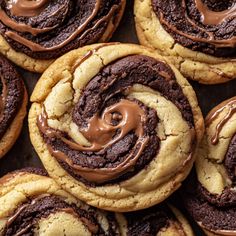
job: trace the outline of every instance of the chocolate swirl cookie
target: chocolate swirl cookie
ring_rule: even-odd
[[[116,236],[121,235],[116,218],[115,214],[100,211],[85,204],[76,199],[64,191],[50,178],[41,170],[31,168],[11,173],[0,179],[0,235],[5,236],[18,235],[16,236],[27,235],[37,235],[41,236],[45,235],[70,236],[74,235],[89,236],[93,235],[100,236]]]
[[[103,42],[108,41],[117,27],[122,16],[125,6],[125,0],[106,1],[104,0],[90,0],[86,1],[82,0],[40,0],[36,1],[20,0],[0,0],[0,52],[5,55],[14,62],[25,69],[36,72],[42,72],[58,57],[73,49],[90,44],[98,42]]]
[[[169,0],[165,1],[159,0],[135,0],[135,11],[136,27],[139,39],[142,44],[149,46],[160,51],[163,55],[168,56],[171,60],[180,70],[186,77],[203,83],[210,84],[226,82],[236,78],[236,0],[231,0],[227,1],[219,0]]]
[[[0,157],[6,154],[6,153],[12,146],[15,142],[19,135],[22,127],[24,118],[26,114],[26,110],[27,100],[28,99],[26,90],[23,81],[18,73],[14,67],[7,59],[0,55]]]
[[[144,48],[137,45],[118,44],[113,43],[89,46],[73,51],[62,57],[45,71],[34,89],[31,99],[33,103],[29,116],[29,123],[31,140],[44,165],[52,177],[65,189],[84,201],[99,208],[120,211],[129,211],[148,207],[162,201],[180,186],[181,181],[186,177],[192,165],[193,160],[192,153],[203,132],[203,121],[194,92],[191,87],[176,69],[167,63],[159,56]]]
[[[236,108],[236,97],[233,98],[222,103],[210,112],[206,119],[206,131],[205,136],[197,152],[196,171],[197,175],[195,175],[187,181],[185,188],[185,201],[187,208],[199,225],[210,235],[236,235],[236,194],[235,190],[236,186]]]
[[[140,235],[151,236],[192,236],[194,235],[191,228],[189,224],[182,214],[178,210],[172,206],[165,204],[167,203],[163,203],[147,209],[134,212],[126,213],[122,215],[117,215],[118,223],[123,226],[121,229],[122,235],[131,236],[136,236]]]

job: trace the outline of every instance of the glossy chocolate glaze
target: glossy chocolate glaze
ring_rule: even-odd
[[[25,0],[18,0],[13,2],[3,0],[0,4],[0,32],[11,46],[16,50],[24,53],[34,58],[43,59],[50,59],[58,57],[71,50],[85,45],[95,43],[101,38],[105,31],[109,22],[116,19],[121,7],[121,0],[110,1],[100,0],[91,0],[87,1],[81,0],[74,1],[68,0],[49,1],[43,0],[32,3],[25,3]]]

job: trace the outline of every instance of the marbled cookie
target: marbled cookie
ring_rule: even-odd
[[[206,0],[135,0],[135,5],[134,9],[135,13],[136,27],[140,43],[157,50],[162,54],[168,57],[172,62],[182,72],[185,77],[207,84],[212,84],[226,82],[236,78],[236,0],[231,0],[227,1],[221,0],[216,1]]]
[[[43,72],[55,59],[73,49],[90,44],[98,42],[104,42],[109,40],[119,23],[124,11],[126,0],[85,0],[56,0],[52,1],[46,0],[31,1],[21,0],[4,0],[0,2],[0,52],[7,56],[11,60],[20,66],[28,70],[36,72]]]
[[[205,136],[197,152],[196,169],[196,174],[189,178],[185,186],[185,195],[184,200],[187,208],[197,223],[206,231],[208,235],[236,235],[236,171],[236,97],[233,98],[222,103],[210,112],[206,119],[206,131]]]
[[[29,116],[29,125],[31,141],[49,174],[65,189],[80,199],[96,207],[116,211],[131,211],[148,207],[163,201],[180,186],[183,179],[188,175],[194,160],[192,154],[203,133],[203,119],[193,89],[177,70],[166,62],[162,57],[143,47],[136,45],[120,44],[115,43],[88,46],[71,52],[60,58],[46,70],[38,82],[31,97],[32,105]]]
[[[119,229],[115,214],[101,211],[99,211],[79,201],[63,190],[57,185],[55,181],[45,175],[45,173],[41,170],[29,168],[11,173],[5,176],[0,179],[0,235],[5,236],[10,236],[14,235],[20,236],[24,235],[31,236],[35,235],[42,236],[89,236],[93,235],[100,236],[116,236],[121,235]]]
[[[134,212],[125,213],[121,215],[117,215],[118,222],[121,226],[121,235],[132,236],[190,236],[194,235],[192,231],[191,227],[187,221],[181,213],[177,209],[172,206],[166,204],[165,202],[161,204],[157,205],[147,209]]]
[[[24,118],[26,114],[26,109],[28,98],[26,90],[22,79],[18,73],[15,68],[7,59],[0,55],[0,158],[8,152],[8,150],[12,147],[19,135],[22,127]]]

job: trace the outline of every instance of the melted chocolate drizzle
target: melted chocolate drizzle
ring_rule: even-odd
[[[221,113],[226,109],[228,109],[227,113],[224,115],[216,125],[214,134],[211,138],[211,143],[212,145],[216,145],[220,142],[219,141],[220,134],[225,125],[229,122],[236,113],[236,97],[232,97],[231,99],[227,100],[215,108],[210,112],[206,118],[206,126],[209,126],[214,120],[218,118]],[[224,159],[224,164],[226,168],[228,175],[232,181],[232,185],[235,186],[236,184],[236,133],[235,133],[232,138],[229,144],[229,146]],[[233,190],[230,196],[232,197],[228,197],[228,199],[232,199],[233,197],[235,204],[236,202],[236,195]]]
[[[158,0],[152,0],[153,9],[160,21],[160,22],[167,32],[174,38],[176,42],[190,49],[219,57],[235,57],[236,55],[236,1],[227,1],[219,0],[221,1],[199,0],[170,0],[166,1]]]
[[[24,0],[8,1],[4,0],[0,2],[0,32],[10,45],[17,51],[23,52],[33,58],[42,59],[50,59],[58,57],[71,50],[85,45],[97,42],[105,32],[110,21],[115,20],[120,10],[122,2],[121,0],[110,1],[100,0],[88,0],[90,1],[78,0],[74,1],[70,0],[56,0],[50,1],[44,0],[28,2]]]
[[[226,168],[228,174],[232,182],[233,186],[236,186],[236,132],[232,139],[229,146],[224,162],[224,164]],[[236,193],[234,193],[235,203],[236,205]]]
[[[108,183],[114,183],[129,178],[137,173],[141,170],[157,155],[159,148],[159,139],[156,133],[158,118],[155,110],[147,107],[142,103],[134,99],[130,99],[126,97],[126,91],[135,84],[142,84],[160,92],[169,100],[173,102],[179,109],[190,128],[194,127],[193,117],[191,107],[181,88],[175,80],[175,76],[170,67],[164,63],[149,57],[136,55],[126,57],[102,69],[100,73],[91,80],[84,89],[82,94],[78,102],[74,107],[72,114],[73,121],[78,125],[80,131],[89,136],[87,137],[92,143],[92,147],[81,147],[80,145],[71,143],[70,139],[65,134],[47,127],[47,117],[39,116],[38,122],[38,126],[43,137],[48,146],[50,152],[59,162],[72,176],[89,185],[98,185]],[[104,146],[99,144],[100,149],[94,149],[93,141],[95,137],[90,138],[88,137],[97,135],[107,142]],[[108,126],[110,131],[104,134],[104,125]],[[91,125],[95,127],[92,133],[89,130]],[[93,125],[95,119],[100,125]],[[103,132],[99,131],[98,127],[102,127]],[[129,110],[132,106],[135,110]]]

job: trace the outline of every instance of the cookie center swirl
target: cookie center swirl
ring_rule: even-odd
[[[121,101],[105,109],[101,117],[96,113],[89,121],[87,127],[79,130],[84,136],[91,144],[91,146],[87,147],[81,145],[71,141],[61,136],[59,132],[49,128],[47,122],[47,115],[45,109],[41,115],[38,120],[38,124],[40,128],[45,134],[51,138],[55,137],[59,137],[72,148],[79,151],[98,151],[111,145],[117,142],[126,136],[129,132],[134,131],[137,136],[142,140],[142,146],[145,146],[147,140],[143,137],[144,135],[144,131],[142,125],[143,121],[145,121],[145,114],[143,110],[135,103],[128,100],[122,99]],[[114,122],[118,122],[118,124],[114,126]],[[119,133],[117,136],[116,134],[119,129]]]
[[[56,129],[49,126],[50,122],[50,112],[47,108],[47,102],[41,105],[46,107],[38,118],[38,127],[51,155],[60,163],[62,167],[74,177],[87,184],[98,185],[117,182],[132,177],[144,168],[157,155],[160,145],[160,140],[157,134],[158,120],[157,113],[157,109],[150,107],[144,102],[135,97],[132,97],[134,87],[143,85],[159,92],[168,100],[170,100],[179,110],[190,129],[194,128],[191,108],[181,88],[175,79],[175,75],[169,66],[162,62],[150,57],[141,55],[133,55],[121,59],[106,66],[94,77],[85,85],[77,102],[71,106],[69,114],[74,125],[78,127],[79,135],[86,139],[86,145],[82,145],[82,140],[74,141],[70,134],[64,133]],[[76,64],[78,66],[94,54],[96,50],[89,53]]]
[[[115,168],[105,169],[100,170],[98,169],[92,172],[90,168],[82,167],[74,164],[66,155],[59,151],[56,151],[50,148],[51,153],[57,158],[62,161],[65,162],[74,169],[78,171],[81,176],[90,181],[100,183],[113,179],[130,169],[135,164],[145,148],[148,142],[149,138],[144,135],[143,122],[146,121],[145,112],[135,103],[121,98],[121,101],[105,109],[100,119],[99,114],[96,114],[90,119],[86,128],[80,130],[84,137],[90,141],[91,145],[90,147],[86,147],[72,141],[62,136],[62,134],[56,130],[50,128],[47,123],[47,115],[45,111],[39,116],[38,122],[38,126],[45,135],[51,138],[59,138],[72,149],[79,151],[95,152],[113,145],[118,142],[126,136],[133,130],[138,138],[136,145],[137,149],[135,156],[131,155]],[[118,125],[113,124],[118,122]]]
[[[23,16],[30,17],[39,15],[45,8],[47,3],[50,1],[48,0],[11,0],[7,2],[7,7],[10,11],[12,15],[19,16]]]
[[[85,150],[97,151],[108,146],[113,144],[121,139],[131,131],[134,130],[136,135],[139,137],[142,137],[144,133],[142,125],[142,120],[145,120],[145,114],[143,110],[135,103],[131,102],[132,101],[122,99],[121,101],[108,108],[106,108],[101,118],[100,118],[98,114],[91,118],[86,129],[82,129],[81,132],[93,145]],[[121,131],[118,136],[113,139],[118,129]],[[117,125],[113,125],[116,120],[120,123]]]

